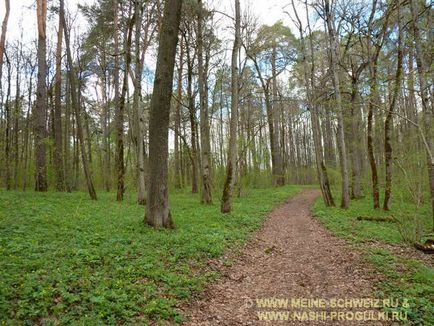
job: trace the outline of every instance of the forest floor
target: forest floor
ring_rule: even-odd
[[[328,300],[350,298],[409,298],[410,307],[401,307],[381,311],[406,311],[414,324],[433,325],[433,261],[405,245],[395,224],[356,220],[357,215],[380,215],[391,214],[372,210],[369,198],[351,202],[351,209],[325,208],[319,197],[320,191],[305,187],[287,185],[279,188],[244,189],[234,201],[233,213],[224,215],[219,212],[218,198],[213,205],[200,205],[198,194],[193,194],[187,189],[170,192],[170,203],[176,226],[175,230],[155,230],[143,224],[144,208],[136,204],[135,193],[128,193],[123,203],[115,202],[115,193],[100,193],[98,201],[90,201],[86,193],[38,193],[0,190],[0,324],[83,325],[108,325],[123,324],[154,325],[182,323],[189,325],[217,325],[296,324],[300,325],[343,324],[342,320],[309,321],[307,301],[296,301],[311,298]],[[429,208],[426,204],[418,210],[403,200],[391,213],[398,217],[419,212],[425,226],[429,224]],[[285,321],[286,313],[298,312],[295,317],[304,321]],[[326,312],[341,312],[346,309],[327,307]],[[370,326],[379,322],[367,321]]]
[[[97,201],[91,201],[86,192],[65,193],[42,193],[0,190],[0,325],[144,325],[167,321],[171,324],[184,320],[179,306],[217,277],[217,272],[207,270],[207,262],[223,255],[229,249],[241,246],[254,231],[260,227],[268,212],[300,190],[299,186],[288,185],[280,188],[246,188],[233,200],[233,211],[229,214],[221,215],[217,192],[214,205],[201,205],[199,194],[192,194],[189,189],[170,191],[170,205],[176,228],[172,230],[155,230],[143,223],[144,207],[136,204],[136,193],[126,193],[123,203],[115,202],[116,193],[99,192]]]
[[[270,213],[262,228],[243,247],[231,266],[223,270],[223,276],[195,300],[190,303],[191,312],[187,320],[186,325],[253,325],[268,324],[279,321],[288,324],[308,324],[309,318],[307,312],[312,311],[327,311],[328,318],[324,318],[320,314],[317,321],[311,321],[312,325],[329,324],[339,324],[338,316],[331,318],[334,312],[354,312],[358,309],[333,308],[333,299],[372,297],[372,280],[358,253],[350,248],[344,240],[335,236],[312,217],[310,209],[315,200],[321,193],[317,190],[306,190],[291,198],[284,204]],[[311,309],[307,307],[298,306],[299,300],[311,298],[323,299],[328,308],[315,307]],[[361,320],[354,323],[360,325]],[[367,324],[374,325],[371,320]]]

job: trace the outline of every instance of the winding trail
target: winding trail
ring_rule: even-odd
[[[346,243],[329,232],[312,217],[310,208],[314,201],[321,193],[317,190],[304,190],[270,213],[260,230],[254,234],[241,250],[231,266],[219,268],[223,276],[213,283],[186,307],[186,318],[185,325],[340,325],[384,325],[384,322],[340,321],[335,320],[297,321],[292,320],[280,321],[261,321],[258,312],[265,311],[292,311],[297,310],[290,307],[286,309],[276,308],[265,309],[258,306],[256,299],[275,298],[288,298],[290,303],[293,298],[323,298],[328,300],[334,298],[353,298],[372,297],[371,281],[367,271],[361,264],[359,255],[350,249]],[[328,308],[324,309],[312,308],[313,311],[326,310],[330,312],[337,309]],[[310,311],[306,308],[300,308],[299,312]]]

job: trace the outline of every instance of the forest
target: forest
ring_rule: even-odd
[[[364,325],[401,323],[415,325],[434,325],[434,191],[433,2],[424,0],[274,0],[267,1],[213,0],[53,0],[17,1],[1,0],[0,83],[0,323],[7,325],[218,325],[260,325],[275,321],[298,325],[319,323],[339,325],[358,316],[354,306],[341,307],[343,319],[334,315],[331,298],[395,298],[399,304],[370,307],[373,313],[358,320]],[[323,315],[298,315],[293,305],[285,314],[280,305],[263,306],[263,298],[319,298],[331,304]]]

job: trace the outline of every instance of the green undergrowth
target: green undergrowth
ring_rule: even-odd
[[[323,225],[339,236],[348,240],[353,244],[355,249],[363,251],[363,259],[372,266],[377,280],[375,286],[377,298],[395,298],[401,302],[408,301],[408,306],[394,309],[407,314],[408,319],[404,324],[419,325],[434,325],[434,270],[420,261],[396,254],[381,245],[410,245],[406,240],[416,237],[414,233],[429,234],[431,226],[431,212],[428,204],[417,206],[408,201],[403,200],[395,202],[390,212],[372,209],[372,200],[369,196],[363,199],[351,201],[350,208],[346,210],[339,208],[326,208],[321,198],[316,201],[312,209],[314,214]],[[380,217],[393,216],[399,223],[357,220],[358,216]],[[417,228],[410,227],[417,223]]]
[[[240,198],[235,199],[232,213],[225,215],[220,214],[218,198],[212,206],[200,205],[198,196],[185,191],[173,191],[170,195],[170,207],[176,226],[176,230],[155,230],[143,224],[144,207],[135,204],[135,194],[127,194],[123,203],[117,203],[113,193],[100,193],[98,201],[90,201],[86,193],[56,193],[12,192],[0,191],[0,323],[11,325],[31,325],[35,324],[56,325],[146,324],[150,321],[167,320],[174,322],[182,322],[182,315],[177,307],[194,292],[200,291],[204,284],[218,275],[204,268],[208,259],[222,255],[227,248],[235,247],[247,239],[248,235],[260,225],[267,212],[301,188],[294,186],[286,186],[281,188],[245,190]]]

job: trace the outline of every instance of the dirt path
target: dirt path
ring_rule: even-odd
[[[265,309],[258,306],[257,299],[278,298],[296,299],[301,298],[353,298],[370,297],[370,283],[366,271],[361,266],[358,255],[350,250],[343,240],[335,237],[311,217],[310,208],[320,192],[316,190],[306,190],[292,198],[271,213],[263,226],[242,249],[240,254],[232,265],[222,270],[223,276],[212,285],[186,308],[187,314],[186,325],[272,325],[276,324],[313,325],[322,325],[363,324],[363,322],[321,321],[321,316],[315,321],[261,321],[258,312],[265,311],[310,311],[308,308],[293,309],[271,308]],[[380,323],[371,321],[364,324],[377,325]],[[337,310],[327,308],[315,310]]]

